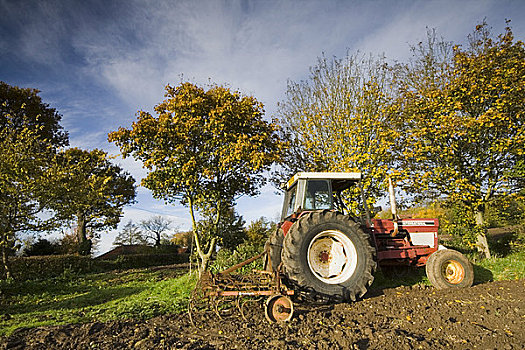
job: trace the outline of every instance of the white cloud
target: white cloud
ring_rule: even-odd
[[[425,39],[427,29],[436,29],[438,35],[443,36],[446,41],[462,42],[466,39],[466,35],[471,32],[475,25],[484,18],[490,8],[490,2],[478,1],[418,1],[398,12],[392,13],[389,19],[383,25],[376,28],[366,35],[356,44],[356,48],[364,52],[371,52],[379,54],[385,53],[389,59],[404,60],[410,57],[409,47]]]
[[[297,79],[305,76],[308,68],[324,50],[329,55],[342,52],[358,37],[359,25],[367,25],[361,13],[346,13],[336,6],[320,2],[269,2],[267,7],[257,3],[250,9],[244,9],[241,2],[224,3],[212,1],[178,3],[151,10],[148,23],[135,18],[136,31],[142,33],[142,47],[128,47],[126,43],[116,48],[114,39],[101,40],[95,45],[76,41],[76,46],[85,51],[94,72],[98,72],[105,81],[118,92],[120,97],[131,103],[142,102],[144,108],[149,109],[162,98],[162,89],[165,83],[177,83],[182,73],[185,78],[205,84],[209,79],[214,82],[228,84],[249,94],[254,94],[268,105],[274,105],[284,92],[287,78]],[[151,26],[151,22],[163,24],[160,26]],[[347,10],[351,10],[350,6],[342,6]]]

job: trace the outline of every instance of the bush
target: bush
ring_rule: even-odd
[[[502,256],[502,257],[525,250],[525,225],[520,225],[516,226],[508,227],[502,231],[497,230],[494,234],[488,236],[488,241],[492,251],[494,253],[498,256]]]
[[[517,225],[523,222],[525,218],[525,205],[524,201],[511,197],[503,197],[497,199],[488,206],[485,215],[485,219],[487,223],[487,227],[491,228],[508,226]]]
[[[97,265],[105,270],[112,269],[120,269],[122,270],[127,269],[166,265],[179,264],[188,262],[188,254],[131,254],[129,255],[122,255],[113,260],[99,260],[95,263]]]
[[[216,258],[211,267],[211,271],[215,273],[222,271],[232,266],[242,262],[261,253],[262,251],[259,245],[251,242],[246,242],[241,244],[233,251],[223,247],[217,254]],[[247,273],[254,269],[263,269],[263,259],[261,258],[251,263],[236,271],[238,273]]]

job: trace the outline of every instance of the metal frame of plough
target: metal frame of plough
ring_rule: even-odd
[[[252,274],[231,274],[235,271],[265,256],[270,258],[266,250],[257,255],[216,274],[207,271],[202,274],[190,298],[189,309],[190,322],[194,323],[195,314],[203,310],[212,310],[220,318],[231,313],[231,305],[226,306],[233,301],[235,306],[239,311],[243,319],[247,320],[244,313],[244,307],[247,302],[259,300],[250,297],[268,297],[264,305],[266,319],[271,322],[282,322],[290,320],[293,315],[293,303],[289,297],[295,294],[294,290],[290,289],[282,283],[280,267],[274,272],[262,270],[252,270]],[[241,298],[250,298],[241,302]],[[221,306],[222,302],[226,305]]]

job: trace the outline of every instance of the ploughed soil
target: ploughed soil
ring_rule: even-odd
[[[7,338],[0,339],[0,349],[118,349],[123,348],[146,349],[479,349],[525,349],[525,280],[483,283],[466,289],[438,290],[427,286],[402,287],[369,292],[363,300],[353,303],[327,305],[295,304],[295,313],[291,321],[283,324],[270,324],[265,318],[261,303],[249,303],[245,310],[246,321],[238,314],[220,319],[214,314],[200,314],[195,317],[195,324],[191,323],[187,314],[156,317],[147,321],[117,321],[25,329],[19,329]]]

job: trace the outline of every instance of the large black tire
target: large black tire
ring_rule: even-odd
[[[283,244],[284,236],[283,229],[277,228],[271,235],[268,239],[265,246],[265,250],[267,251],[267,257],[265,261],[265,270],[275,272],[279,266],[281,262],[281,253]]]
[[[315,299],[338,301],[354,301],[364,295],[374,279],[373,274],[376,268],[375,251],[370,242],[370,238],[351,217],[339,213],[325,210],[320,212],[314,212],[301,217],[290,229],[285,237],[281,256],[285,275],[292,284]]]
[[[430,255],[426,265],[426,275],[433,286],[438,289],[455,288],[463,288],[472,286],[474,278],[473,266],[465,256],[459,252],[451,249],[443,249],[437,251]]]

